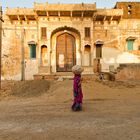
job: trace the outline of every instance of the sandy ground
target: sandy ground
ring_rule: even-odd
[[[0,140],[140,140],[140,82],[136,81],[127,82],[111,82],[83,81],[82,86],[84,95],[83,106],[83,111],[77,112],[71,111],[72,97],[72,80],[65,80],[63,81],[40,81],[32,82],[34,81],[24,82],[10,82],[6,81],[2,83],[2,88],[0,98]]]

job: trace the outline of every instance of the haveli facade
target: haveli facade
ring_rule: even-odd
[[[4,20],[2,32],[2,79],[7,79],[20,80],[27,79],[25,80],[33,79],[34,74],[53,74],[61,72],[67,72],[71,71],[72,66],[76,64],[81,65],[84,69],[84,74],[92,74],[99,71],[107,72],[111,69],[116,69],[121,63],[140,63],[140,9],[140,2],[117,2],[114,8],[110,9],[97,9],[95,3],[91,4],[64,4],[34,3],[34,8],[7,8],[4,16]]]

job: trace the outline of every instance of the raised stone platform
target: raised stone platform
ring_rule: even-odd
[[[72,80],[74,75],[73,74],[72,72],[56,72],[58,73],[50,74],[42,73],[34,75],[34,79],[37,80],[45,79],[46,80],[54,80],[63,79],[67,79]],[[96,75],[94,74],[82,74],[82,78],[85,80],[91,80],[96,79]]]
[[[128,63],[126,64],[120,64],[120,67],[118,67],[117,72],[116,76],[115,74],[115,79],[119,81],[120,80],[140,80],[140,63],[136,63],[132,64],[133,63],[129,64]]]

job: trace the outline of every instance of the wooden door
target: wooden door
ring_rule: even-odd
[[[56,54],[57,70],[58,71],[66,72],[71,71],[72,66],[74,66],[76,62],[76,53],[75,42],[75,38],[71,35],[67,33],[65,33],[57,37],[57,43]]]
[[[96,58],[102,58],[102,44],[98,44],[97,46],[96,44]]]

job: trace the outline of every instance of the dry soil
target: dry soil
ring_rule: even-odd
[[[0,140],[140,140],[140,81],[111,82],[107,81],[102,82],[96,81],[83,81],[82,85],[84,97],[83,102],[83,110],[79,112],[75,112],[71,111],[72,98],[72,80],[56,81],[48,81],[43,80],[39,81],[27,81],[23,82],[9,81],[2,81],[2,89],[0,95]]]

